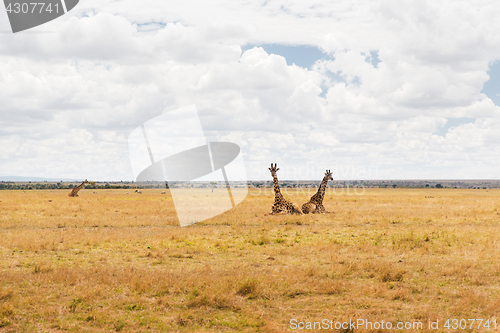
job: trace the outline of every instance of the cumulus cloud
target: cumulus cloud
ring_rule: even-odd
[[[287,178],[318,178],[327,169],[337,170],[341,178],[428,178],[455,177],[482,178],[495,177],[500,138],[496,133],[500,109],[481,90],[488,77],[488,67],[500,54],[498,13],[500,8],[494,1],[452,2],[378,0],[366,5],[365,1],[312,2],[275,0],[263,2],[239,2],[223,0],[208,3],[199,1],[168,3],[157,1],[90,1],[81,3],[67,15],[38,28],[40,33],[0,34],[0,140],[3,148],[0,175],[9,175],[106,179],[132,179],[125,141],[131,130],[166,110],[192,104],[197,106],[208,139],[238,143],[249,166],[248,177],[255,179],[268,178],[268,163],[277,162],[296,171],[282,171]],[[288,64],[283,56],[266,52],[258,44],[305,45],[318,48],[328,55],[309,68]],[[447,128],[447,133],[437,134],[451,118],[471,118],[473,122]]]

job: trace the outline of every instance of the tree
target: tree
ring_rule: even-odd
[[[436,187],[437,188],[441,188],[444,187],[440,184],[436,184],[435,188]]]

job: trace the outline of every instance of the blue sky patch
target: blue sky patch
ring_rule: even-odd
[[[500,61],[496,61],[490,65],[488,73],[487,73],[491,78],[485,83],[481,92],[487,95],[495,104],[495,105],[500,106]]]
[[[435,133],[433,134],[436,134],[440,136],[445,137],[448,132],[449,129],[461,125],[475,122],[476,118],[462,117],[458,117],[460,118],[447,118],[447,123],[443,126]]]
[[[326,75],[331,81],[330,85],[325,84],[328,82],[323,82],[323,83],[321,87],[322,91],[319,95],[321,97],[326,97],[326,94],[331,86],[337,83],[343,83],[347,84],[347,82],[343,76],[341,75],[342,73],[343,72],[339,71],[335,73],[330,71],[326,71],[325,73]]]
[[[166,23],[154,21],[150,21],[152,22],[142,23],[136,23],[138,32],[145,32],[156,31],[166,27]]]
[[[287,65],[291,65],[294,64],[304,68],[311,69],[312,65],[318,60],[328,58],[330,58],[330,56],[322,51],[318,48],[313,46],[301,45],[293,46],[289,45],[275,44],[265,44],[261,45],[245,45],[241,47],[243,52],[254,47],[261,47],[269,54],[274,54],[282,56],[286,59]]]
[[[346,83],[345,77],[341,76],[341,73],[343,72],[339,71],[335,73],[328,71],[326,71],[326,75],[334,82],[342,82]]]
[[[377,68],[378,64],[382,61],[379,59],[378,52],[379,51],[370,51],[369,54],[365,54],[365,61],[370,64],[375,68]]]

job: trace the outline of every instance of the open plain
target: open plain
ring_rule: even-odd
[[[78,198],[70,198],[64,190],[0,191],[0,332],[172,332],[276,332],[313,331],[291,326],[323,321],[346,322],[360,319],[373,322],[410,323],[421,322],[424,326],[392,331],[417,332],[457,331],[443,326],[447,319],[483,319],[482,324],[468,321],[463,332],[498,331],[500,324],[500,190],[430,189],[397,189],[367,189],[362,192],[326,193],[324,204],[330,214],[295,216],[287,215],[269,216],[274,197],[273,192],[261,193],[262,189],[251,189],[247,198],[234,209],[209,220],[183,228],[178,226],[171,196],[158,190],[144,190],[139,194],[124,190],[82,190]],[[283,192],[285,197],[301,205],[309,199],[308,193],[294,188]],[[428,329],[428,323],[439,321],[439,330]],[[327,331],[348,332],[352,329],[330,327]],[[353,331],[373,331],[365,326]]]

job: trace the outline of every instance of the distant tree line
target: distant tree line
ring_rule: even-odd
[[[379,188],[436,188],[440,189],[445,188],[480,189],[500,188],[500,181],[494,180],[486,181],[478,180],[477,182],[473,181],[451,181],[444,183],[432,181],[420,180],[388,180],[384,181],[370,180],[366,181],[362,180],[356,181],[357,180],[352,181],[337,181],[329,182],[327,186],[330,187],[356,187]],[[293,181],[285,180],[280,182],[280,187],[285,188],[318,187],[320,181]],[[273,188],[273,181],[249,181],[248,183],[250,187],[261,188]]]
[[[72,189],[80,184],[57,183],[28,183],[4,182],[0,182],[0,190],[33,190],[56,189]],[[138,186],[134,185],[110,183],[98,184],[93,183],[93,184],[84,186],[87,189],[130,189],[139,188]]]
[[[448,184],[444,184],[417,180],[418,181],[343,181],[331,182],[326,186],[331,187],[366,187],[389,188],[460,188],[477,189],[500,188],[500,183],[496,181],[472,183],[468,182],[453,182]],[[221,182],[194,182],[190,183],[180,182],[171,182],[170,184],[166,182],[134,182],[123,181],[119,182],[92,182],[84,187],[88,189],[128,189],[161,188],[165,189],[174,188],[183,188],[187,187],[196,188],[204,188],[225,187],[226,185]],[[79,182],[24,182],[0,181],[0,190],[47,190],[64,189],[69,190],[79,185]],[[318,181],[288,181],[286,180],[280,183],[281,187],[287,188],[318,187]],[[243,187],[248,186],[258,188],[273,187],[273,181],[249,181],[247,184],[243,182],[237,185],[233,184],[234,187]]]

